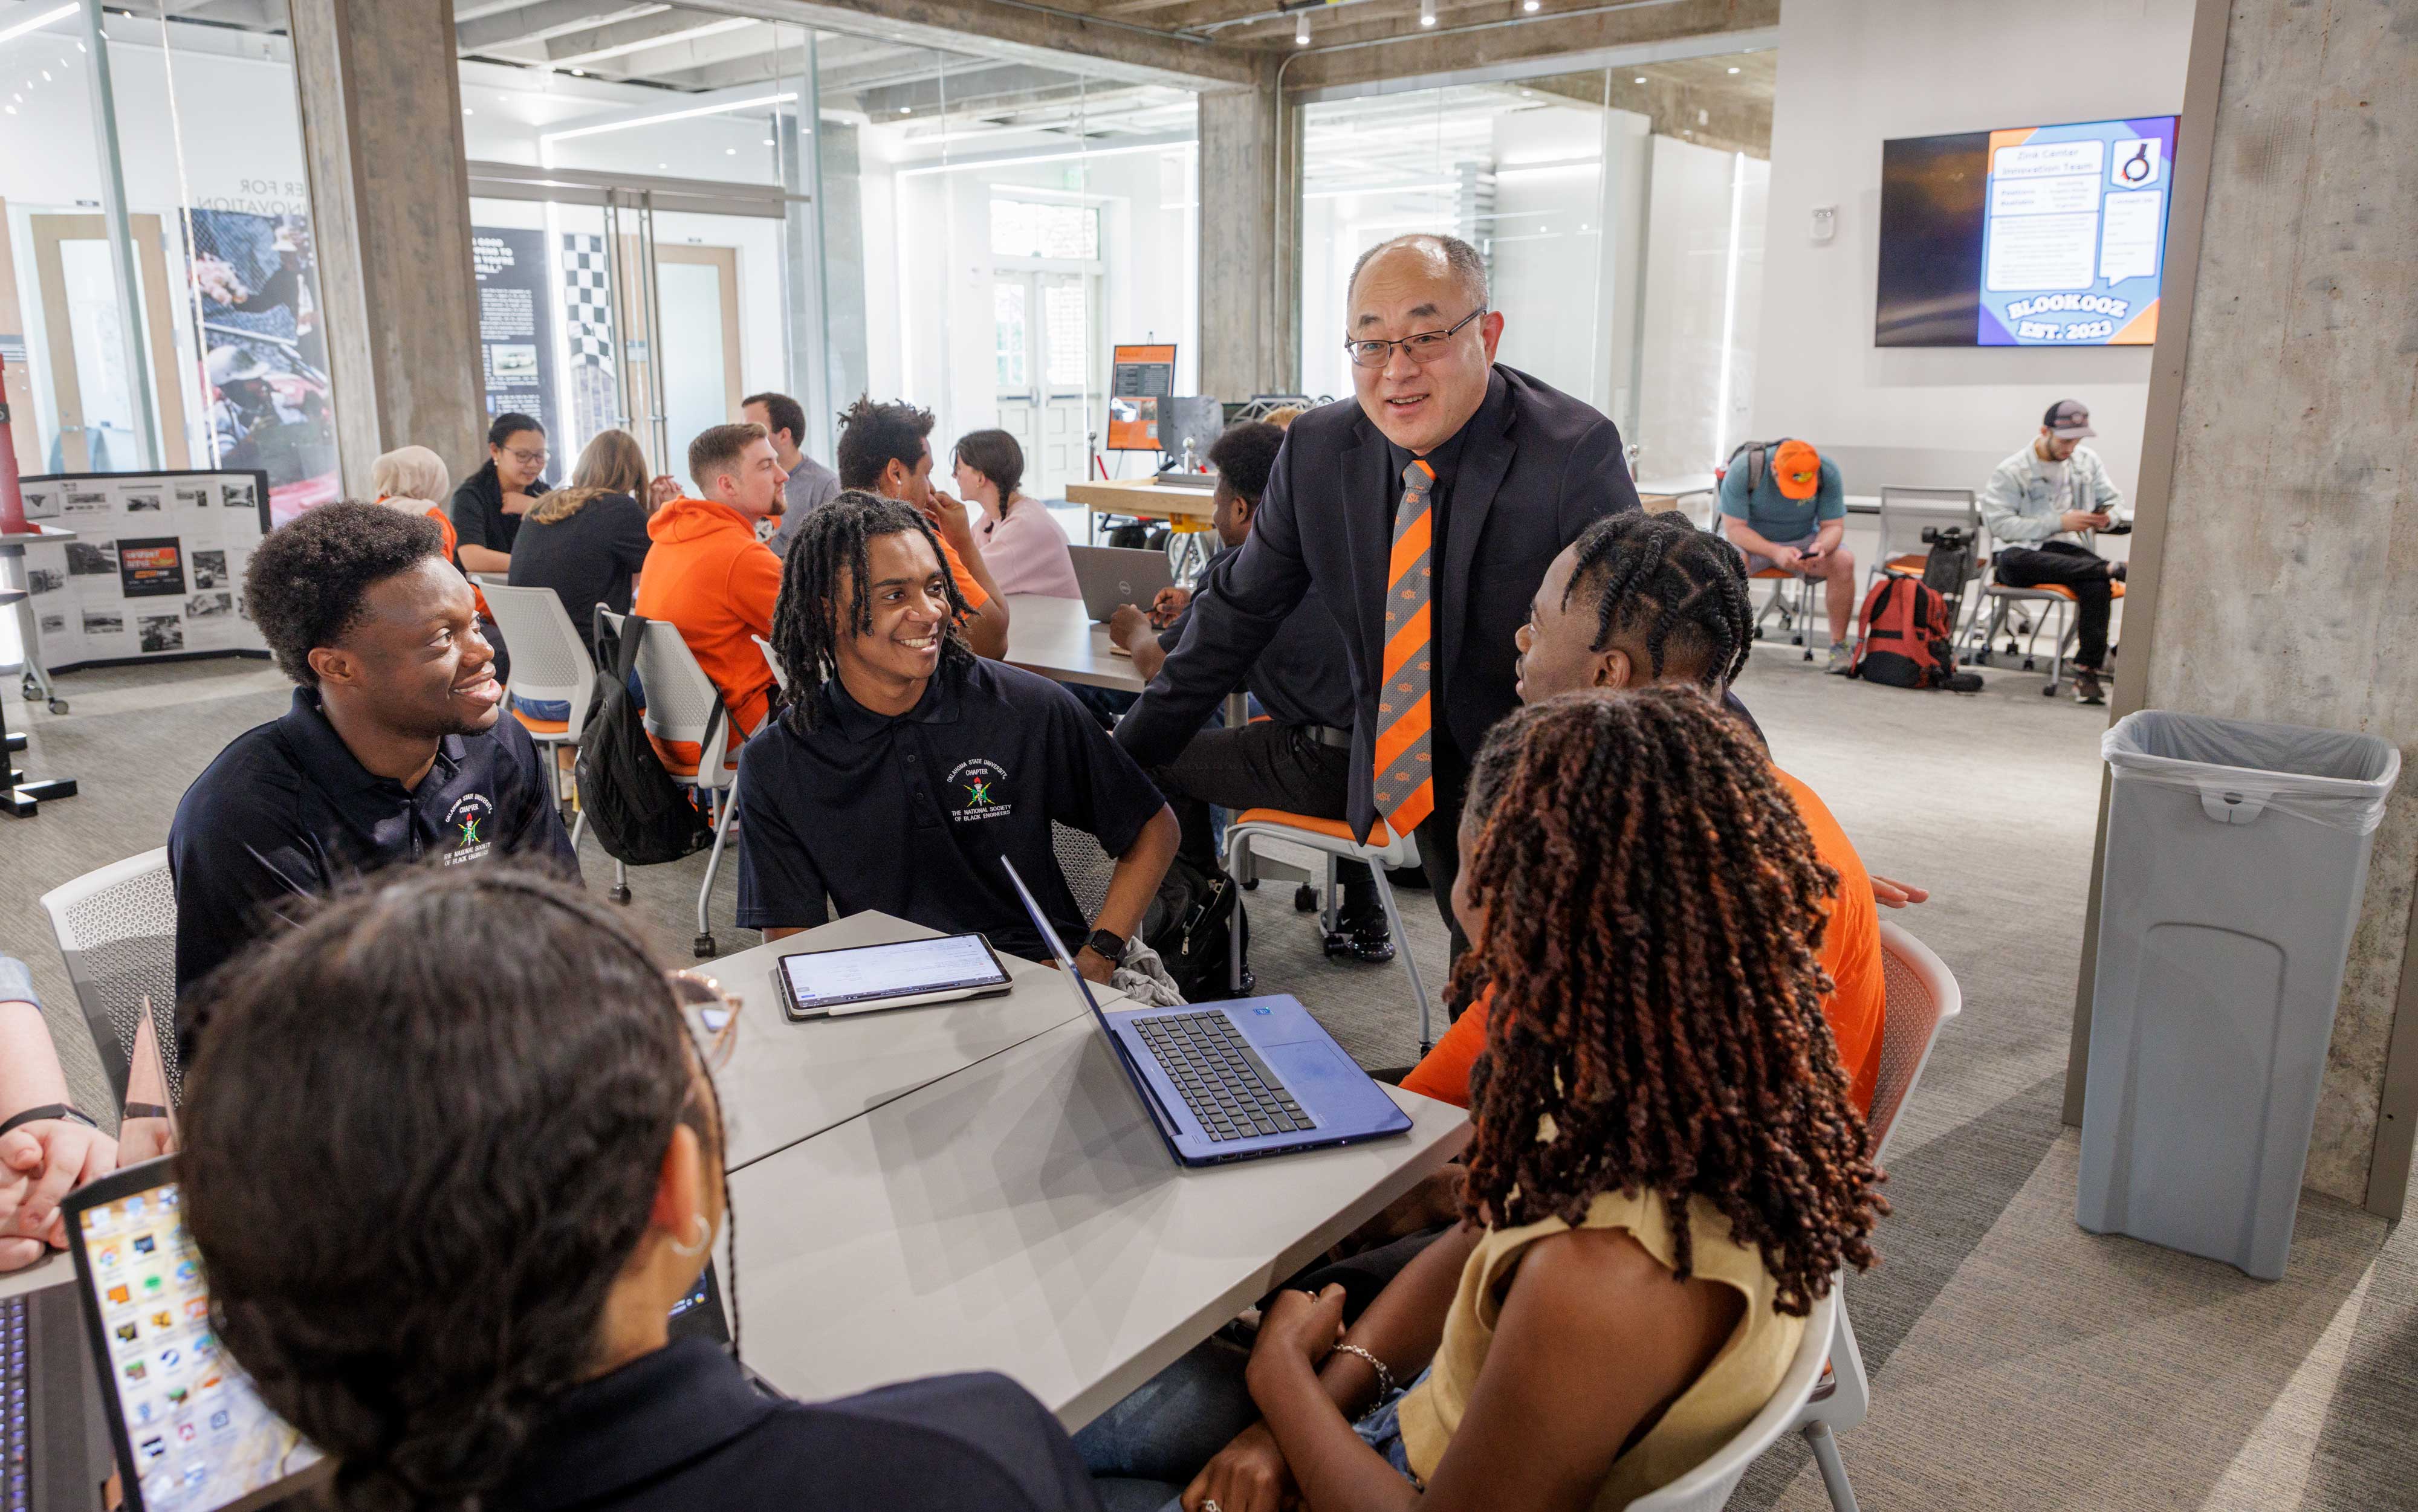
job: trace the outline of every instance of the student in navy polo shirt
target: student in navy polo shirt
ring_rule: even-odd
[[[1046,679],[974,656],[957,628],[965,610],[932,528],[912,506],[849,490],[807,519],[788,553],[772,642],[794,691],[788,708],[744,747],[739,776],[741,845],[739,923],[775,939],[827,920],[826,896],[840,915],[874,909],[948,933],[980,931],[1001,950],[1039,961],[1050,958],[997,859],[1011,859],[1087,976],[1105,983],[1125,955],[1178,845],[1178,824],[1155,787],[1069,693]],[[1084,920],[1054,859],[1052,821],[1091,832],[1117,863],[1097,918]]]
[[[540,860],[575,879],[578,866],[530,738],[517,721],[499,718],[505,690],[494,672],[495,651],[479,632],[471,586],[448,558],[436,523],[365,503],[323,505],[270,534],[254,552],[244,578],[245,604],[280,666],[298,684],[289,711],[236,738],[191,786],[178,805],[167,842],[177,903],[176,967],[180,1043],[189,1056],[201,1017],[196,984],[277,924],[290,898],[326,893],[344,878],[398,863],[440,859],[449,866],[511,854]]]
[[[330,1504],[345,1510],[477,1507],[490,1512],[1100,1512],[1094,1489],[1063,1428],[1032,1394],[997,1373],[927,1376],[819,1403],[792,1400],[750,1378],[738,1358],[744,1318],[728,1316],[728,1345],[673,1325],[670,1315],[701,1280],[730,1212],[722,1110],[671,983],[615,910],[510,866],[421,873],[337,904],[229,969],[210,1040],[187,1083],[184,1210],[218,1306],[221,1341],[273,1409],[337,1466]],[[725,1297],[748,1289],[724,1260]],[[786,1305],[847,1306],[839,1292]],[[895,1369],[911,1377],[921,1363],[902,1349]]]

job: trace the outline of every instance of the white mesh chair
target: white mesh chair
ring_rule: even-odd
[[[1835,1283],[1829,1294],[1816,1302],[1809,1314],[1799,1347],[1773,1395],[1739,1432],[1701,1463],[1676,1480],[1627,1504],[1627,1512],[1720,1512],[1755,1459],[1786,1433],[1822,1373],[1825,1346],[1831,1334],[1833,1317],[1844,1317],[1839,1291]]]
[[[789,681],[787,672],[771,644],[765,637],[751,634],[750,638],[760,650],[775,680],[776,687],[785,695],[789,691]]]
[[[1082,916],[1087,920],[1095,918],[1104,903],[1116,863],[1090,832],[1052,821],[1053,852]]]
[[[1937,955],[1900,926],[1883,921],[1880,929],[1885,993],[1880,1061],[1868,1123],[1875,1165],[1884,1165],[1897,1119],[1914,1091],[1941,1027],[1961,1013],[1961,988]],[[1834,1432],[1859,1427],[1869,1411],[1870,1386],[1844,1299],[1844,1275],[1831,1295],[1838,1305],[1827,1367],[1792,1426],[1804,1435],[1818,1465],[1835,1512],[1857,1512],[1857,1503],[1838,1450]]]
[[[544,753],[549,789],[559,808],[562,801],[558,752],[562,746],[575,747],[584,730],[594,692],[595,670],[591,656],[557,594],[547,588],[510,586],[488,574],[473,576],[483,591],[492,615],[512,651],[508,691],[516,702],[539,701],[568,704],[568,718],[561,720],[540,719],[515,707],[511,711]]]
[[[1387,876],[1387,870],[1419,864],[1415,835],[1394,833],[1382,818],[1376,821],[1365,845],[1354,839],[1348,824],[1271,808],[1252,808],[1236,815],[1224,836],[1226,870],[1237,878],[1254,876],[1253,852],[1256,843],[1271,839],[1308,848],[1332,859],[1360,860],[1370,867],[1377,894],[1397,945],[1397,956],[1407,972],[1419,1012],[1419,1050],[1422,1057],[1432,1047],[1431,1001],[1416,965]],[[1230,931],[1229,986],[1238,992],[1243,986],[1243,929]]]
[[[661,742],[698,744],[699,761],[694,769],[666,758],[664,767],[676,783],[693,787],[707,802],[715,838],[697,901],[694,954],[700,958],[713,956],[717,948],[708,922],[708,904],[729,832],[736,823],[737,771],[731,761],[744,736],[734,733],[719,692],[672,624],[651,620],[636,653],[635,670],[645,699],[644,728]],[[626,617],[598,607],[599,625],[617,637],[622,634]],[[626,902],[626,887],[619,887],[615,896]]]
[[[119,1103],[125,1099],[130,1057],[145,998],[148,996],[171,1094],[181,1096],[174,1016],[176,990],[175,950],[176,913],[171,874],[164,847],[131,857],[84,875],[43,894],[39,901],[50,921],[69,978]]]

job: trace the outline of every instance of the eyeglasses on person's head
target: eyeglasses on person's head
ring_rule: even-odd
[[[1399,346],[1416,362],[1423,365],[1434,361],[1448,351],[1453,336],[1488,313],[1488,307],[1482,305],[1448,328],[1418,332],[1399,340],[1347,338],[1344,344],[1349,358],[1355,365],[1367,368],[1383,368],[1389,362],[1392,349]]]

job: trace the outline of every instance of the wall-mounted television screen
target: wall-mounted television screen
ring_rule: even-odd
[[[1875,344],[1881,346],[2145,345],[2155,342],[2177,118],[2159,116],[1894,140],[1884,142]]]

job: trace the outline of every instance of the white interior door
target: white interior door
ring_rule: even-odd
[[[1035,376],[1039,369],[1036,348],[1038,336],[1033,317],[1034,303],[1033,276],[1028,273],[1000,273],[994,281],[996,425],[1016,437],[1027,460],[1025,491],[1039,497],[1052,491],[1040,475],[1043,396]]]
[[[1038,318],[1033,322],[1038,342],[1039,413],[1034,420],[1038,444],[1027,446],[1028,472],[1038,472],[1049,496],[1061,494],[1065,484],[1083,480],[1088,456],[1087,431],[1092,397],[1097,390],[1094,354],[1098,281],[1094,275],[1079,273],[1034,273],[1032,277]]]

